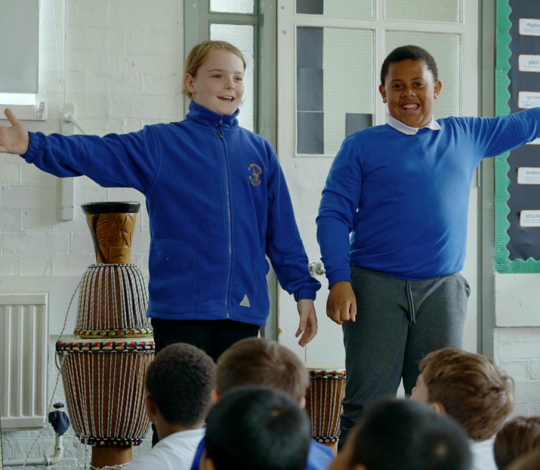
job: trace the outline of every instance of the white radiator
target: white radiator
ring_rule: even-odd
[[[48,302],[48,293],[0,293],[0,399],[1,427],[3,431],[10,430],[39,428],[43,426],[47,412],[47,366],[49,337],[47,308]]]

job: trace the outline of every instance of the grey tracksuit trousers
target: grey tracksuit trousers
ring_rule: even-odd
[[[406,394],[410,394],[417,378],[419,361],[430,352],[446,347],[461,348],[466,309],[470,288],[465,278],[458,273],[443,277],[420,281],[413,281],[394,278],[379,272],[352,266],[351,271],[353,287],[357,302],[356,322],[346,322],[343,326],[347,379],[341,424],[340,445],[348,432],[360,418],[366,408],[379,398],[386,396],[395,396],[402,377]]]

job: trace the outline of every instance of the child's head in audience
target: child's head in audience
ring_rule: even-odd
[[[506,423],[497,434],[494,445],[494,451],[495,461],[499,470],[507,469],[515,459],[527,453],[540,448],[540,417],[517,417]]]
[[[309,376],[307,370],[301,360],[290,350],[277,342],[260,338],[249,338],[237,342],[221,355],[217,362],[215,387],[217,396],[213,400],[219,399],[220,395],[240,386],[253,385],[275,388],[287,393],[303,407],[305,406],[305,397],[309,384]]]
[[[536,470],[540,469],[540,450],[535,450],[517,458],[514,462],[510,465],[509,470]]]
[[[343,449],[332,463],[328,470],[469,470],[471,463],[471,456],[467,436],[460,426],[450,418],[437,413],[427,407],[409,400],[386,399],[375,404],[367,412],[359,424],[351,432],[347,438]]]
[[[179,343],[168,346],[159,352],[149,366],[146,377],[146,404],[147,412],[151,420],[156,426],[159,438],[164,439],[167,435],[184,430],[200,428],[204,425],[205,418],[211,405],[211,395],[214,385],[215,364],[205,352],[191,345]]]
[[[448,414],[463,426],[472,441],[482,441],[492,438],[499,430],[514,407],[514,381],[507,375],[490,359],[484,356],[451,348],[446,348],[429,354],[422,360],[419,367],[420,371],[416,386],[413,390],[411,398],[417,401],[430,404],[437,411]]]
[[[200,469],[205,470],[269,470],[273,469],[288,470],[305,470],[311,437],[309,421],[306,415],[289,395],[274,389],[258,387],[241,387],[224,395],[212,409],[207,418],[205,453],[202,458]]]

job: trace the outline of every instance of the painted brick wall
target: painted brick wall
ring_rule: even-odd
[[[49,119],[45,122],[28,121],[23,123],[29,130],[47,133],[59,132],[60,107],[64,102],[74,105],[76,118],[88,133],[102,135],[112,132],[123,133],[140,130],[144,125],[182,120],[184,114],[181,87],[183,76],[183,1],[177,0],[68,0],[66,15],[66,55],[67,77],[65,93],[58,79],[63,76],[62,0],[42,0],[40,98],[48,101]],[[143,196],[135,190],[101,188],[84,176],[75,180],[75,220],[59,221],[57,216],[59,180],[36,169],[17,156],[0,154],[0,276],[18,276],[25,289],[33,288],[24,281],[32,276],[81,276],[87,266],[95,262],[89,231],[79,207],[84,202],[123,200],[143,202],[133,240],[132,263],[136,264],[147,274],[149,242],[149,225]],[[39,431],[3,432],[4,460],[25,458]],[[85,449],[70,430],[64,438],[65,451],[63,460],[55,469],[85,468]],[[30,454],[30,458],[39,458],[54,452],[54,435],[48,425]],[[49,393],[53,391],[58,375],[54,361],[54,344],[57,336],[50,336]],[[53,400],[65,402],[61,381]],[[148,438],[141,447],[134,449],[134,455],[150,447]],[[72,293],[66,293],[66,307]]]
[[[495,328],[495,360],[507,373],[513,377],[516,383],[516,403],[514,415],[521,415],[525,416],[540,415],[540,328]]]

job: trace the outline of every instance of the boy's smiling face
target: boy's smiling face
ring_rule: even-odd
[[[384,86],[380,85],[379,90],[384,102],[388,104],[389,115],[410,127],[419,128],[425,126],[431,121],[433,113],[433,101],[439,96],[442,86],[440,81],[435,82],[433,75],[424,60],[415,60],[408,59],[390,64]]]
[[[236,55],[227,51],[215,50],[208,54],[208,57],[198,69],[194,78],[189,74],[185,74],[185,81],[187,90],[193,95],[193,100],[198,104],[212,111],[221,115],[231,115],[235,113],[241,102],[244,92],[243,76],[244,74],[244,66],[242,60]]]

